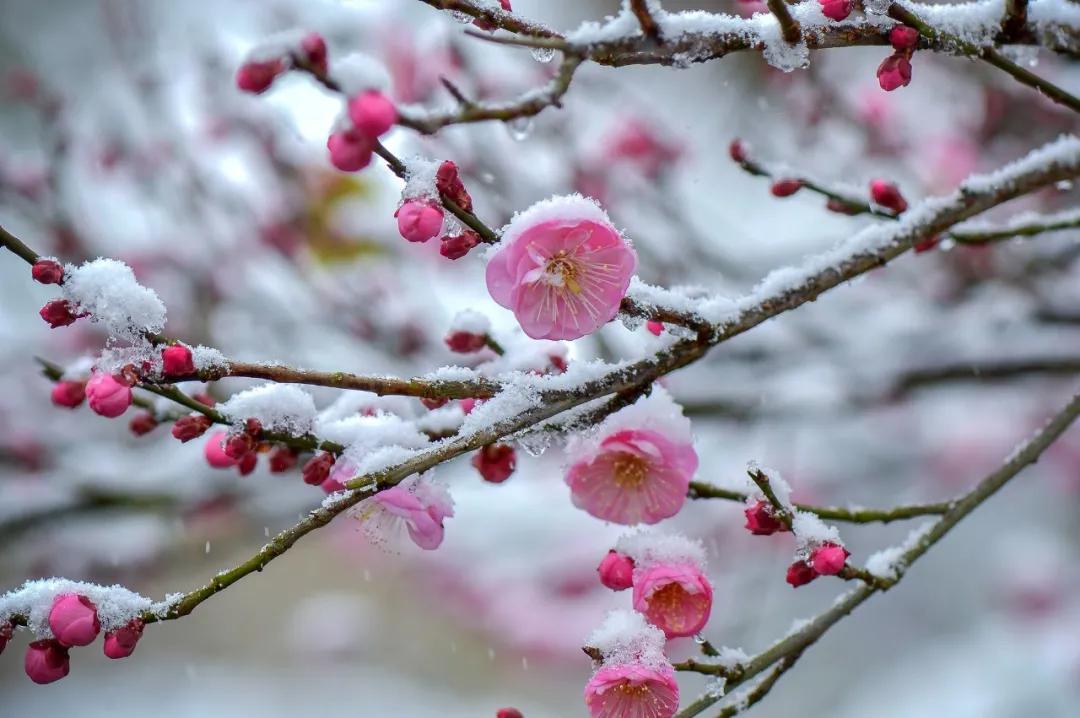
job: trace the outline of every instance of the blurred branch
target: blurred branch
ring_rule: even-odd
[[[772,13],[776,18],[781,30],[782,35],[785,41],[790,44],[797,44],[800,40],[802,34],[800,24],[793,18],[788,9],[784,0],[766,0],[767,6]]]
[[[898,377],[889,395],[893,398],[903,395],[917,388],[938,383],[959,380],[988,381],[1008,379],[1036,374],[1072,376],[1080,373],[1080,358],[1072,357],[1048,357],[1010,360],[997,360],[979,363],[966,362],[906,371]]]
[[[511,12],[505,11],[493,4],[476,2],[472,0],[419,0],[436,9],[465,14],[494,27],[518,34],[540,37],[561,37],[561,35],[539,23],[527,20]]]
[[[165,512],[176,507],[178,503],[177,497],[164,494],[133,494],[117,492],[105,489],[87,487],[78,489],[74,500],[68,503],[29,512],[0,521],[0,542],[6,543],[15,539],[23,533],[54,522],[73,518],[87,514],[119,510],[125,510],[141,512]]]
[[[953,502],[949,510],[910,546],[905,548],[893,565],[894,577],[877,577],[872,583],[863,583],[834,602],[832,606],[802,627],[742,664],[723,669],[722,674],[726,678],[725,691],[729,691],[765,671],[775,664],[779,665],[796,657],[817,641],[835,624],[876,593],[899,582],[912,564],[951,531],[955,526],[1030,464],[1035,463],[1041,455],[1074,421],[1080,413],[1080,394],[1076,394],[1038,433],[1015,449],[1002,466],[982,480],[976,487]],[[675,718],[689,718],[698,715],[723,698],[714,691],[703,695],[680,711]]]

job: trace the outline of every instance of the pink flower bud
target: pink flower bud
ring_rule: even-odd
[[[28,646],[24,661],[24,668],[27,675],[32,681],[38,684],[46,684],[54,682],[68,675],[70,668],[68,649],[55,640],[48,639],[32,642]]]
[[[46,323],[52,328],[56,328],[69,325],[75,322],[78,316],[74,314],[72,305],[66,300],[56,299],[45,304],[39,312],[39,314]]]
[[[389,131],[397,120],[397,111],[392,101],[385,95],[378,91],[371,90],[362,93],[349,100],[347,110],[349,116],[357,132],[366,139],[373,141]]]
[[[419,399],[426,409],[432,410],[440,408],[448,403],[449,399],[445,398],[433,398],[423,397]]]
[[[172,435],[177,439],[185,443],[198,437],[204,434],[213,422],[206,415],[199,414],[197,415],[190,415],[182,417],[175,422],[172,428]]]
[[[630,588],[633,584],[632,575],[633,577],[634,562],[630,557],[619,553],[612,549],[604,556],[597,569],[602,585],[614,591],[620,591]]]
[[[178,344],[169,346],[162,351],[162,369],[165,376],[169,377],[188,376],[196,373],[191,350],[186,346]]]
[[[95,413],[108,418],[114,418],[123,414],[131,404],[133,399],[131,387],[110,374],[103,372],[95,372],[87,383],[86,392],[90,407]]]
[[[304,58],[319,75],[326,75],[328,68],[328,56],[327,47],[324,39],[318,32],[311,32],[302,39],[300,44],[300,48]]]
[[[257,466],[258,456],[257,452],[250,452],[241,459],[237,465],[239,474],[242,476],[246,476],[252,473]]]
[[[135,436],[142,436],[151,432],[159,424],[154,415],[148,412],[140,412],[133,417],[129,423],[129,429]]]
[[[256,441],[250,432],[229,434],[223,443],[222,450],[224,454],[235,461],[238,461],[255,449]]]
[[[901,214],[908,208],[908,204],[895,184],[879,179],[871,180],[870,187],[870,193],[873,200],[876,204],[893,211],[897,214]]]
[[[281,58],[263,62],[248,62],[241,65],[236,74],[236,85],[240,90],[253,93],[261,93],[270,87],[276,77],[285,70],[285,66]]]
[[[125,626],[106,633],[104,644],[104,654],[111,659],[126,658],[132,654],[143,633],[144,625],[142,619],[136,618],[131,621]]]
[[[455,331],[446,335],[444,340],[448,348],[452,351],[458,353],[471,353],[479,351],[486,346],[487,338],[487,334],[479,334],[462,331]]]
[[[42,284],[60,284],[63,280],[64,271],[62,266],[54,260],[50,259],[39,259],[32,265],[32,278],[36,281]]]
[[[298,455],[296,451],[289,447],[280,446],[276,448],[270,453],[269,460],[269,467],[271,472],[276,473],[282,473],[294,467],[298,462]]]
[[[524,717],[521,711],[515,708],[509,707],[497,709],[496,718],[524,718]],[[502,0],[505,9],[509,10],[509,0]]]
[[[13,624],[9,621],[4,621],[0,626],[0,654],[2,654],[5,647],[12,637],[14,629]]]
[[[850,553],[841,545],[831,542],[826,542],[816,548],[811,552],[810,563],[817,574],[822,575],[836,575],[842,570]]]
[[[754,535],[771,535],[777,532],[786,531],[786,526],[773,515],[770,504],[763,500],[759,500],[753,506],[747,507],[744,511],[747,520],[745,527]]]
[[[372,157],[372,143],[357,133],[350,131],[341,131],[330,135],[327,142],[331,164],[341,171],[352,172],[361,170],[370,164]]]
[[[336,460],[334,455],[327,452],[323,452],[314,456],[306,462],[302,469],[302,478],[305,483],[316,486],[323,484],[327,479],[332,468]]]
[[[476,18],[473,23],[476,27],[482,30],[490,32],[496,29],[495,25],[480,18]],[[500,5],[502,9],[508,12],[512,11],[510,0],[500,0]],[[509,717],[504,717],[500,711],[497,718],[507,718]],[[502,709],[513,711],[514,709]],[[520,713],[517,714],[520,718]]]
[[[818,0],[824,16],[835,21],[841,21],[847,18],[851,13],[854,7],[854,0]]]
[[[748,153],[746,145],[741,139],[736,138],[729,144],[729,154],[732,160],[741,164],[747,161],[748,157]]]
[[[62,594],[55,598],[48,617],[50,629],[58,642],[66,647],[90,645],[101,630],[96,607],[86,596],[72,594]]]
[[[772,195],[778,197],[787,197],[793,195],[803,187],[802,181],[798,179],[786,178],[774,181],[770,189]]]
[[[894,53],[883,60],[877,70],[877,77],[881,88],[886,91],[891,91],[908,85],[911,81],[912,69],[909,59],[904,54]]]
[[[516,454],[514,448],[507,444],[490,444],[481,448],[473,457],[471,462],[485,481],[492,483],[502,483],[512,475],[516,466]]]
[[[897,25],[891,29],[889,34],[890,43],[896,51],[901,52],[914,50],[917,44],[919,37],[919,33],[917,29],[902,25]]]
[[[789,566],[786,576],[786,582],[795,588],[808,584],[817,578],[818,574],[813,567],[804,561],[796,561]]]
[[[664,325],[662,322],[651,320],[646,323],[646,329],[655,336],[660,336],[664,329]]]
[[[85,383],[76,381],[71,381],[63,380],[55,383],[51,391],[51,400],[54,405],[69,408],[75,408],[82,404],[86,396]]]
[[[459,259],[467,255],[469,251],[480,243],[480,238],[474,231],[466,229],[462,234],[443,238],[440,247],[440,254],[448,259],[455,260]]]
[[[209,435],[208,439],[204,447],[204,455],[208,464],[212,467],[221,469],[229,468],[237,464],[237,459],[229,455],[224,448],[223,443],[226,439],[228,433],[224,431],[216,431]],[[176,429],[174,425],[174,437],[176,434]]]
[[[452,161],[446,159],[440,166],[436,174],[436,189],[443,195],[465,210],[472,212],[472,200],[461,179],[456,164]]]
[[[411,242],[425,242],[437,236],[442,228],[444,214],[443,209],[430,202],[421,200],[408,200],[394,213],[397,220],[399,232],[403,238]]]

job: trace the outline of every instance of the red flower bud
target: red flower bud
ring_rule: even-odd
[[[773,515],[771,504],[763,500],[759,500],[752,506],[745,508],[744,513],[747,520],[745,527],[754,535],[769,535],[787,530],[786,526]]]
[[[484,480],[493,483],[502,483],[512,475],[516,466],[516,453],[513,447],[507,444],[490,444],[481,448],[472,458],[471,462],[481,475]]]
[[[939,235],[935,235],[921,240],[913,245],[914,251],[917,253],[921,253],[929,251],[936,247],[940,240]]]
[[[131,655],[143,633],[144,623],[141,619],[135,618],[123,627],[108,632],[105,637],[103,651],[108,658],[115,659],[125,658]]]
[[[890,43],[895,50],[899,52],[911,51],[915,49],[919,38],[919,33],[917,29],[902,25],[897,25],[891,29],[889,37]]]
[[[825,205],[827,210],[841,214],[850,215],[855,215],[860,213],[860,210],[856,207],[845,202],[834,198],[829,198]]]
[[[39,314],[45,322],[49,324],[51,328],[55,328],[69,325],[75,322],[78,317],[74,312],[71,304],[67,300],[57,299],[45,304],[39,312]]]
[[[139,412],[129,421],[129,428],[132,433],[137,436],[142,436],[150,432],[159,425],[154,415],[148,412]]]
[[[818,574],[811,565],[803,561],[796,561],[790,565],[787,571],[786,580],[794,589],[811,582],[817,578]]]
[[[163,374],[168,377],[188,376],[194,374],[196,370],[193,361],[192,351],[188,347],[178,344],[165,348],[162,352],[162,360]]]
[[[877,70],[877,77],[881,88],[886,91],[891,91],[908,85],[911,81],[912,69],[909,59],[905,55],[898,53],[894,53],[883,60]]]
[[[448,334],[444,339],[447,346],[451,351],[458,353],[471,353],[479,351],[486,346],[487,338],[485,334],[478,334],[462,331],[456,331]]]
[[[59,284],[63,282],[64,271],[62,266],[54,260],[50,259],[39,259],[32,265],[32,278],[36,281],[42,284]]]
[[[438,191],[466,211],[472,212],[472,200],[461,179],[456,165],[453,161],[447,160],[442,163],[437,171],[435,184]]]
[[[444,237],[441,243],[440,250],[440,254],[445,257],[452,260],[456,260],[465,256],[469,251],[480,243],[480,238],[474,231],[466,229],[460,235]]]
[[[85,399],[86,394],[84,382],[62,380],[54,384],[51,393],[51,400],[54,405],[69,408],[75,408],[82,404]]]
[[[250,452],[241,458],[238,464],[238,470],[241,476],[246,476],[252,473],[256,467],[258,458],[258,454],[255,452]]]
[[[427,409],[432,410],[442,407],[448,403],[449,399],[445,398],[433,398],[423,397],[419,399]]]
[[[271,472],[276,473],[282,473],[294,467],[298,462],[298,454],[294,449],[287,447],[277,447],[270,453],[269,460],[269,467]]]
[[[621,554],[614,550],[609,550],[599,565],[597,569],[601,583],[606,587],[615,591],[620,591],[633,587],[632,576],[635,561],[628,556]]]
[[[773,195],[777,197],[786,197],[792,195],[798,191],[803,187],[803,183],[800,179],[785,178],[774,181],[771,186],[770,190]]]
[[[243,91],[254,93],[261,93],[270,87],[276,77],[286,69],[281,58],[268,61],[262,62],[248,62],[241,65],[236,74],[236,86]]]
[[[841,21],[845,19],[850,15],[854,8],[854,4],[853,0],[818,0],[824,16],[835,21]]]
[[[499,709],[496,713],[496,718],[524,718],[524,717],[521,711],[515,708],[508,707]],[[507,7],[509,4],[508,0],[501,0]]]
[[[319,75],[326,75],[328,68],[328,56],[327,47],[324,39],[318,32],[311,32],[302,39],[300,44],[300,48],[304,58]]]
[[[908,204],[895,184],[880,179],[871,180],[870,187],[870,193],[872,198],[875,203],[898,214],[903,213],[908,208]]]
[[[213,422],[206,416],[202,414],[183,416],[175,422],[172,428],[172,435],[177,439],[185,443],[200,436],[206,432]]]
[[[322,484],[328,478],[330,471],[336,460],[333,454],[326,452],[322,452],[314,456],[305,463],[302,469],[302,477],[304,482],[308,484],[317,486]]]
[[[246,433],[231,433],[226,439],[222,447],[223,453],[231,459],[238,461],[246,455],[254,450],[256,443],[254,438],[250,434]]]
[[[810,563],[817,574],[822,575],[836,575],[842,570],[850,553],[846,548],[841,545],[831,542],[826,542],[813,550],[810,557]]]

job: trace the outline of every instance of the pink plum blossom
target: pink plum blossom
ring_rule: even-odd
[[[48,617],[49,626],[55,638],[64,646],[84,646],[92,643],[100,631],[100,625],[96,606],[85,596],[73,594],[62,594],[55,598]]]
[[[691,443],[674,441],[658,431],[647,429],[623,429],[611,434],[601,441],[595,453],[571,466],[565,478],[571,489],[574,505],[601,519],[627,525],[641,523],[653,524],[676,514],[684,504],[690,481],[698,465],[698,458]]]
[[[711,611],[713,591],[711,584],[698,566],[687,562],[657,562],[635,572],[633,580],[633,606],[653,624],[662,630],[668,638],[693,635],[699,632],[707,622]]]
[[[585,686],[585,702],[591,718],[669,718],[677,712],[679,701],[679,689],[672,666],[663,664],[653,665],[643,662],[631,662],[603,666],[594,674]]]
[[[356,516],[364,523],[368,535],[377,543],[384,541],[386,537],[404,525],[410,537],[416,545],[425,550],[434,550],[441,544],[444,536],[444,519],[453,516],[453,501],[443,486],[427,481],[418,480],[407,483],[402,483],[379,492],[359,505]]]
[[[37,684],[46,684],[54,682],[68,675],[70,668],[70,662],[67,648],[55,640],[47,639],[32,642],[28,645],[24,661],[24,669],[28,677]]]
[[[588,200],[578,197],[574,203],[588,203],[591,217],[575,217],[572,205],[567,216],[559,217],[561,207],[557,205],[533,216],[544,218],[535,222],[530,221],[530,210],[513,221],[502,246],[488,263],[486,275],[487,288],[496,302],[512,311],[527,335],[535,339],[576,339],[592,333],[615,317],[636,267],[636,254],[610,223],[596,218],[601,212]]]
[[[95,372],[86,385],[86,394],[89,400],[90,408],[97,414],[110,418],[114,418],[123,414],[131,404],[133,398],[130,386],[124,382],[105,372]]]

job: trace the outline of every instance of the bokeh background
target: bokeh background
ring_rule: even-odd
[[[238,93],[232,75],[246,52],[268,34],[301,26],[325,34],[333,58],[360,51],[386,63],[398,101],[439,107],[451,101],[438,79],[446,75],[473,97],[508,98],[546,81],[556,63],[464,36],[466,26],[417,2],[9,0],[0,3],[0,222],[41,251],[76,261],[101,255],[122,258],[169,306],[168,333],[245,360],[275,360],[313,368],[413,375],[459,361],[440,341],[456,311],[469,306],[490,316],[500,342],[526,349],[530,342],[486,294],[479,257],[448,263],[431,246],[405,246],[392,220],[401,185],[383,166],[343,176],[325,158],[325,139],[341,103],[303,77],[284,77],[263,97]],[[595,581],[595,565],[621,532],[571,507],[558,444],[521,453],[518,471],[505,485],[485,485],[463,458],[438,471],[457,502],[442,548],[426,555],[407,542],[373,549],[351,519],[342,518],[182,620],[153,626],[129,661],[109,661],[92,649],[76,652],[70,678],[45,688],[30,684],[21,670],[22,637],[0,656],[0,715],[296,716],[310,714],[484,716],[512,704],[531,717],[580,715],[589,665],[579,646],[607,609],[630,605]],[[785,75],[749,52],[690,68],[583,68],[559,111],[548,109],[534,122],[452,128],[431,139],[397,129],[387,143],[397,153],[458,161],[482,216],[496,227],[536,200],[576,190],[598,197],[640,252],[642,279],[739,295],[769,270],[827,248],[868,221],[826,212],[821,198],[804,192],[781,201],[727,158],[728,142],[742,136],[761,158],[862,193],[871,177],[897,181],[910,201],[949,191],[970,172],[991,169],[1078,125],[1073,117],[1006,77],[966,60],[917,53],[912,86],[886,95],[873,77],[884,48],[814,52],[809,69]],[[725,345],[667,382],[694,422],[701,480],[737,486],[749,460],[779,469],[804,501],[875,506],[942,499],[962,491],[991,469],[1075,388],[1080,340],[1080,230],[979,248],[945,245],[903,259]],[[1075,430],[917,565],[900,587],[870,602],[815,646],[753,715],[993,718],[1080,713],[1079,599],[1080,434]],[[238,475],[206,467],[199,442],[181,446],[164,428],[135,439],[122,421],[52,407],[35,356],[66,364],[99,352],[104,338],[86,323],[51,332],[35,314],[51,296],[17,260],[0,253],[0,589],[49,575],[127,585],[154,598],[202,584],[214,572],[235,565],[322,497],[294,473]],[[665,525],[706,541],[717,596],[708,639],[752,653],[827,606],[843,586],[825,579],[794,592],[782,579],[792,551],[786,537],[751,538],[736,504],[697,501]],[[659,346],[643,328],[616,323],[567,347],[571,359],[639,357]],[[520,13],[565,30],[617,10],[616,1],[514,0]],[[843,528],[855,560],[901,540],[913,525]],[[1065,184],[1005,206],[994,217],[1077,207],[1077,191]],[[669,149],[659,162],[618,154],[618,137],[636,124]],[[1025,49],[1015,55],[1064,87],[1080,88],[1076,64]],[[1017,358],[1074,367],[991,380],[973,368]],[[955,365],[973,367],[964,377],[913,384],[912,371]],[[754,3],[665,1],[666,8],[753,12]],[[416,401],[365,403],[414,417],[424,411]],[[230,379],[209,389],[221,399],[248,384]],[[692,697],[703,684],[683,676],[683,694]],[[319,390],[321,407],[338,394]]]

